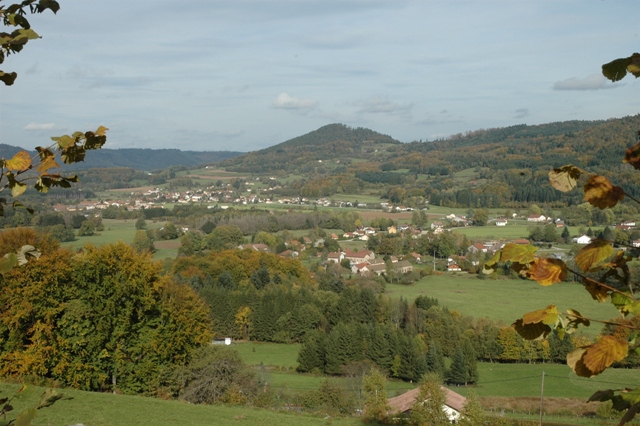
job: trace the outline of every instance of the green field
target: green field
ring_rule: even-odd
[[[300,344],[281,344],[257,342],[249,342],[245,343],[236,343],[231,347],[239,352],[245,362],[250,365],[257,365],[262,364],[266,366],[291,367],[295,368],[297,365],[297,361],[298,352],[301,346]]]
[[[327,423],[322,416],[314,416],[255,409],[242,406],[220,406],[194,405],[178,401],[103,393],[85,392],[74,390],[57,390],[74,399],[57,401],[53,406],[39,411],[31,425],[70,425],[81,424],[95,426],[117,426],[124,425],[133,426],[164,425],[199,426],[209,424],[225,425],[230,424],[287,426],[288,425],[323,425]],[[16,412],[38,405],[43,388],[28,385],[28,389],[11,402]],[[16,390],[20,386],[0,383],[0,394],[5,397]],[[355,418],[335,418],[332,423],[339,425],[354,425],[360,422]]]
[[[485,280],[478,279],[475,275],[460,275],[455,276],[447,275],[434,275],[425,277],[412,285],[386,284],[386,294],[392,297],[403,297],[411,301],[421,294],[437,298],[441,304],[464,315],[475,317],[484,317],[510,324],[527,312],[543,308],[550,304],[556,304],[559,310],[575,309],[591,318],[603,320],[619,316],[618,311],[609,303],[596,303],[580,283],[561,283],[547,287],[541,286],[535,282],[515,279]],[[600,329],[596,324],[580,330],[593,337]]]
[[[86,236],[76,237],[76,241],[66,242],[61,244],[62,247],[77,249],[88,243],[98,246],[115,243],[119,241],[122,241],[128,244],[132,243],[136,232],[135,225],[136,219],[123,220],[113,219],[103,219],[104,231],[98,232],[92,236]],[[178,249],[158,249],[154,254],[153,258],[157,260],[167,257],[175,258]],[[157,229],[162,227],[166,223],[162,221],[153,222],[155,221],[147,220],[147,229]]]

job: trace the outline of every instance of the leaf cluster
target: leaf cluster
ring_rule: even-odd
[[[5,27],[12,27],[17,28],[11,32],[0,32],[0,64],[3,64],[5,58],[22,50],[28,41],[36,39],[40,37],[31,27],[26,17],[28,10],[31,14],[40,13],[50,9],[54,14],[59,10],[59,5],[57,1],[53,0],[23,0],[22,2],[6,6],[0,5],[0,17]],[[17,73],[13,72],[5,72],[0,69],[0,79],[5,85],[9,86],[13,84],[17,77]]]
[[[567,363],[578,376],[591,377],[599,374],[612,365],[625,359],[631,352],[640,353],[640,342],[635,341],[640,329],[636,318],[640,312],[640,303],[635,294],[636,289],[631,277],[629,263],[639,255],[636,251],[623,249],[615,250],[610,241],[603,239],[596,239],[579,251],[574,260],[577,267],[572,269],[563,260],[536,256],[537,247],[507,244],[484,265],[483,272],[492,273],[500,263],[508,265],[521,276],[536,281],[545,287],[566,280],[569,272],[580,278],[585,290],[599,303],[610,301],[621,313],[621,319],[609,321],[598,321],[584,316],[576,310],[568,309],[563,315],[554,304],[526,314],[511,325],[523,338],[530,340],[546,338],[554,329],[560,338],[582,326],[588,327],[593,322],[600,322],[608,325],[612,333],[603,335],[596,343],[575,348],[567,356]],[[626,197],[640,204],[637,200],[621,187],[615,185],[605,176],[594,174],[589,176],[583,184],[584,200],[599,209],[613,208]],[[619,425],[629,422],[640,409],[640,387],[633,389],[606,390],[595,393],[588,401],[611,401],[614,408],[620,411],[626,411]],[[568,192],[577,187],[585,172],[574,164],[552,169],[549,175],[550,184],[559,191]],[[640,54],[634,53],[631,57],[618,59],[602,66],[603,74],[612,81],[620,81],[628,72],[640,78]],[[636,170],[640,170],[640,142],[627,150],[623,162],[632,165]]]

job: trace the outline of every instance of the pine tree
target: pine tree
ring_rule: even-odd
[[[447,382],[454,384],[466,384],[468,379],[467,364],[467,360],[464,353],[462,347],[459,347],[454,356],[452,363],[448,372],[447,373]]]
[[[442,353],[435,342],[431,340],[429,347],[426,358],[427,368],[430,373],[436,373],[439,377],[444,378],[446,370],[444,357]]]
[[[571,239],[570,233],[568,228],[569,227],[565,226],[561,235],[562,239],[564,243],[569,243]]]

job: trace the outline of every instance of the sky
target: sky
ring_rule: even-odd
[[[102,124],[109,128],[106,148],[172,148],[201,151],[252,151],[266,148],[333,123],[372,129],[403,142],[429,141],[469,131],[523,124],[531,125],[561,121],[617,118],[640,113],[640,82],[630,76],[613,84],[600,74],[601,64],[640,51],[639,6],[635,0],[510,0],[506,1],[358,0],[125,0],[59,0],[62,9],[55,15],[49,11],[29,18],[33,29],[43,38],[29,42],[21,53],[7,57],[0,69],[19,73],[14,86],[0,86],[0,143],[30,148],[51,144],[49,137],[95,129]]]

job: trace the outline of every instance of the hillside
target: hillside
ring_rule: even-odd
[[[594,173],[606,173],[633,195],[640,195],[640,182],[629,166],[621,163],[625,150],[636,143],[636,135],[640,126],[640,115],[602,121],[567,121],[531,126],[521,125],[495,129],[484,129],[430,142],[399,143],[394,139],[366,129],[352,129],[344,125],[334,124],[266,149],[242,155],[222,163],[229,171],[284,174],[301,176],[294,184],[296,194],[309,197],[328,196],[338,193],[358,193],[375,191],[395,203],[407,203],[406,198],[417,197],[447,206],[474,207],[524,206],[530,203],[578,203],[582,197],[577,192],[568,196],[553,190],[548,183],[547,174],[552,168],[571,163]],[[456,177],[458,173],[464,174],[465,178]]]
[[[355,159],[366,159],[375,158],[377,153],[384,152],[387,147],[400,145],[402,143],[390,137],[365,128],[351,128],[343,124],[330,124],[311,132],[268,148],[253,152],[226,161],[222,164],[232,171],[259,173],[281,170],[292,172],[296,170],[300,173],[311,171],[317,168],[317,163],[331,160],[338,161],[343,165],[348,163]]]
[[[94,151],[87,155],[84,162],[64,166],[66,170],[80,170],[94,168],[124,167],[147,171],[164,169],[176,166],[194,166],[215,163],[240,155],[243,153],[230,151],[182,151],[178,149],[128,149],[103,149]],[[17,152],[23,150],[23,148],[4,144],[0,144],[0,157],[10,158]],[[30,153],[35,156],[35,150]]]

